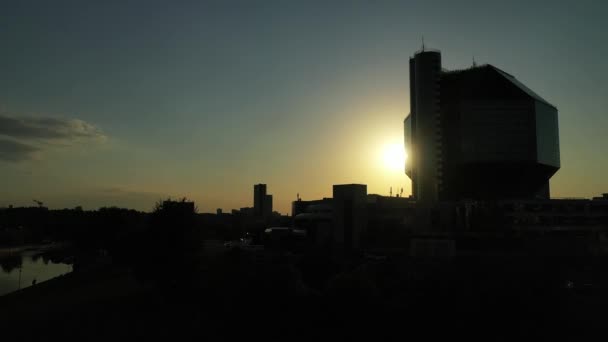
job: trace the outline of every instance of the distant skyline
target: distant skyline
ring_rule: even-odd
[[[367,183],[369,193],[394,194],[402,187],[408,196],[412,185],[402,169],[387,161],[385,152],[403,143],[403,120],[409,111],[408,58],[420,48],[423,35],[427,47],[442,50],[443,65],[450,70],[471,67],[473,56],[478,64],[489,63],[513,75],[558,108],[562,169],[550,180],[553,197],[592,197],[608,191],[608,159],[603,147],[608,145],[608,87],[606,3],[595,1],[559,2],[497,1],[387,1],[367,2],[333,1],[56,1],[3,2],[0,7],[0,142],[0,205],[35,205],[32,199],[42,200],[49,208],[118,206],[150,211],[160,198],[191,198],[202,212],[253,206],[253,184],[266,183],[277,211],[288,214],[298,192],[304,200],[331,197],[332,184]]]

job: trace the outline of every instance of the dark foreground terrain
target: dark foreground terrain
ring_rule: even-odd
[[[383,258],[352,257],[346,261],[317,256],[299,256],[264,253],[255,255],[237,250],[196,266],[196,270],[158,265],[154,272],[126,266],[108,265],[79,271],[0,298],[0,323],[4,340],[82,340],[91,341],[158,339],[181,340],[187,337],[216,340],[401,340],[425,338],[481,338],[489,340],[511,340],[518,338],[560,339],[568,337],[585,340],[604,335],[608,300],[606,262],[600,259],[464,257],[439,260],[416,260],[402,256]]]

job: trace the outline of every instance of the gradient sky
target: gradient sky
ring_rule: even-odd
[[[559,1],[317,1],[23,1],[2,1],[0,5],[0,205],[34,205],[32,199],[39,199],[52,208],[82,206],[86,208],[115,205],[150,211],[155,201],[165,196],[193,198],[202,212],[252,206],[254,183],[267,183],[278,211],[287,213],[298,192],[304,200],[330,196],[332,183],[366,183],[370,193],[388,194],[390,186],[410,194],[410,180],[400,171],[387,169],[381,162],[383,145],[403,142],[402,121],[409,111],[408,59],[419,47],[422,34],[428,47],[441,49],[445,69],[468,68],[474,55],[478,64],[490,63],[512,74],[558,108],[562,169],[551,179],[552,196],[590,197],[607,191],[608,101],[608,30],[606,1]]]

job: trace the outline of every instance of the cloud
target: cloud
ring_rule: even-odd
[[[114,195],[121,196],[125,195],[144,196],[154,196],[167,197],[167,195],[159,192],[144,191],[131,189],[126,187],[118,186],[113,186],[111,187],[102,188],[101,191],[102,192],[109,195]]]
[[[15,118],[0,114],[0,135],[2,135],[14,138],[48,140],[72,140],[78,138],[87,138],[102,139],[106,136],[96,127],[84,121],[78,119],[48,118]]]
[[[0,160],[16,162],[29,159],[32,159],[35,153],[39,151],[39,148],[11,140],[2,138],[0,136]]]
[[[102,142],[108,139],[99,128],[82,120],[48,117],[12,117],[4,114],[0,114],[0,160],[15,162],[31,159],[38,152],[42,151],[52,145],[70,145],[77,141],[86,140]]]

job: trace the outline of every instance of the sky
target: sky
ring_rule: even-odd
[[[160,198],[192,198],[201,213],[252,206],[254,183],[266,183],[274,199],[275,210],[287,214],[298,193],[303,200],[331,197],[333,183],[366,183],[370,194],[411,193],[411,183],[401,168],[385,163],[385,151],[403,143],[403,120],[409,111],[409,83],[408,60],[421,45],[422,35],[427,47],[441,49],[444,69],[469,68],[474,57],[478,64],[489,63],[511,74],[559,109],[561,168],[551,181],[552,197],[592,197],[608,191],[606,148],[608,144],[608,67],[605,62],[608,51],[607,2],[599,1],[218,1],[23,1],[0,1],[0,205],[35,205],[34,198],[51,208],[117,206],[149,211]]]

